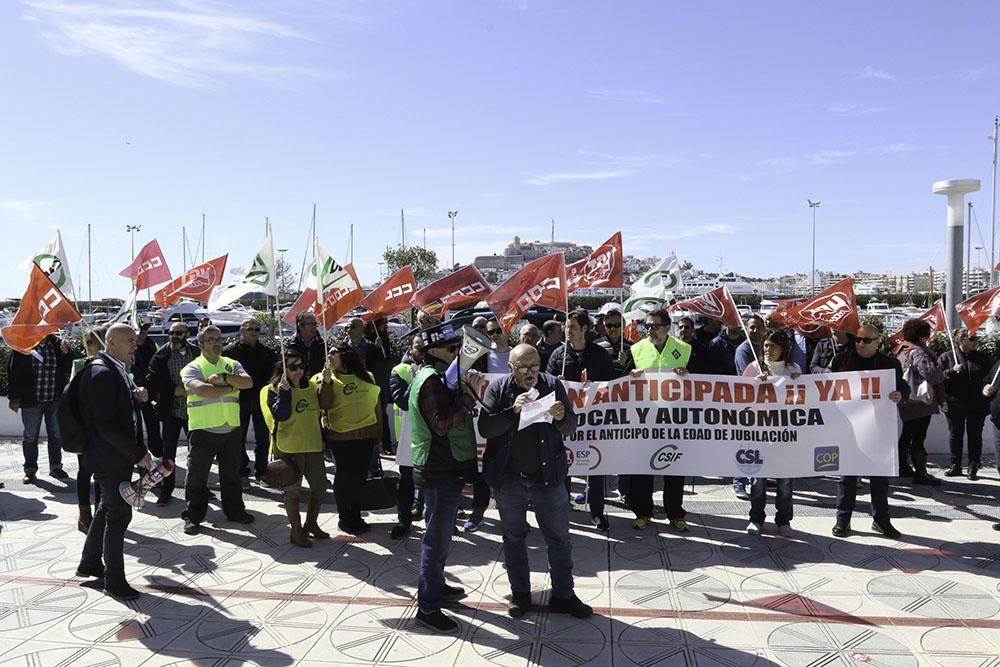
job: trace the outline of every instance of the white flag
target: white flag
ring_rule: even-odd
[[[354,285],[354,280],[346,269],[326,254],[316,242],[315,247],[315,259],[309,270],[306,281],[307,287],[316,291],[319,295],[317,301],[322,302],[324,295],[330,291]],[[318,274],[321,280],[317,279]]]
[[[635,281],[630,288],[630,296],[623,305],[624,317],[628,320],[637,320],[644,319],[648,313],[667,307],[675,301],[674,292],[683,286],[680,266],[675,253],[671,252],[668,256],[664,257],[656,266]]]
[[[247,294],[253,292],[262,292],[272,297],[277,297],[277,277],[273,247],[272,236],[268,234],[262,247],[248,268],[230,271],[242,277],[237,281],[225,286],[218,286],[212,293],[208,303],[208,310],[214,310],[232,303]]]
[[[57,231],[56,237],[38,251],[18,265],[19,270],[30,272],[33,264],[37,264],[63,294],[72,294],[75,299],[75,294],[60,232]]]

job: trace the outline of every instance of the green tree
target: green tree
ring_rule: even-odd
[[[426,279],[436,272],[438,268],[438,260],[435,252],[419,246],[412,246],[406,247],[398,246],[386,250],[383,254],[383,259],[387,266],[390,275],[408,265],[412,267],[416,281],[419,282]]]

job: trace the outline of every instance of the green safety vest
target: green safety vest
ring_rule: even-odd
[[[409,400],[409,410],[412,439],[413,466],[422,466],[426,464],[433,435],[419,409],[419,396],[422,385],[429,377],[443,375],[444,365],[439,363],[434,366],[429,365],[419,370],[412,383]],[[469,412],[461,422],[449,431],[448,436],[452,457],[459,462],[474,460],[476,456],[476,447],[472,416]]]
[[[317,384],[311,379],[307,388],[291,387],[291,396],[292,413],[289,419],[275,423],[269,404],[271,395],[277,395],[278,388],[270,384],[262,388],[260,394],[260,403],[264,419],[272,436],[271,443],[271,450],[291,454],[313,452],[321,452],[323,448],[323,440],[320,424],[320,411]]]
[[[239,390],[234,389],[219,397],[212,398],[200,397],[188,388],[187,399],[188,426],[189,430],[203,430],[227,427],[239,428],[240,424]],[[203,381],[212,375],[224,373],[233,374],[236,367],[236,361],[221,355],[215,364],[211,363],[201,354],[184,368],[195,366],[201,373]]]
[[[651,369],[660,370],[666,368],[685,368],[689,361],[691,353],[691,346],[675,337],[669,336],[662,350],[658,351],[650,339],[646,338],[631,346],[631,353],[635,364],[635,368],[641,370]]]

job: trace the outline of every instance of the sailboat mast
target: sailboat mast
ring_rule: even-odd
[[[91,234],[91,224],[87,223],[87,241],[88,263],[88,308],[91,314],[93,313],[92,279],[92,257]]]
[[[203,212],[202,218],[201,241],[201,263],[205,263],[205,247],[206,225],[206,216]]]
[[[401,248],[405,248],[405,223],[404,210],[401,208],[400,212],[401,216]]]

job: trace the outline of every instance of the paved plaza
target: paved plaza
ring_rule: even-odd
[[[991,459],[980,481],[948,480],[939,489],[893,485],[890,500],[901,541],[886,539],[871,532],[864,484],[850,539],[832,538],[834,481],[827,477],[796,482],[794,539],[777,537],[770,522],[763,537],[746,536],[748,502],[736,500],[722,479],[699,479],[687,486],[688,534],[675,534],[660,516],[645,532],[632,530],[631,515],[611,499],[611,532],[604,536],[591,526],[587,510],[571,513],[577,594],[596,610],[586,622],[546,612],[545,546],[538,529],[529,534],[534,603],[541,609],[517,621],[506,616],[504,597],[509,591],[502,563],[497,512],[491,509],[479,532],[456,537],[447,569],[451,582],[465,587],[469,595],[449,609],[462,622],[458,636],[437,636],[413,624],[421,524],[402,542],[389,539],[394,511],[369,514],[374,530],[361,538],[340,537],[332,512],[322,525],[336,537],[305,550],[289,544],[287,523],[276,491],[256,487],[245,496],[257,522],[247,527],[225,522],[217,505],[212,505],[202,535],[183,534],[179,501],[161,509],[150,504],[136,513],[126,537],[126,568],[131,582],[145,594],[136,602],[119,604],[74,575],[84,537],[76,528],[75,484],[40,475],[37,485],[21,485],[19,441],[0,443],[0,524],[0,665],[353,665],[729,665],[941,665],[947,667],[1000,665],[1000,533],[990,528],[999,515],[1000,481]]]

